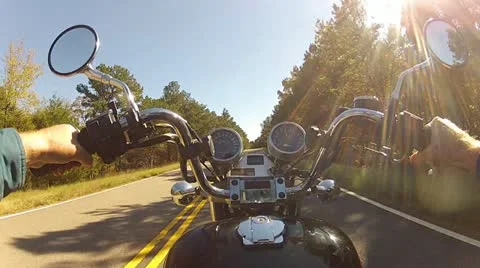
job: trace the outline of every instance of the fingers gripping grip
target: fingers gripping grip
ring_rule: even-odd
[[[47,164],[39,168],[31,168],[30,170],[34,176],[42,176],[48,174],[53,174],[57,172],[62,172],[76,166],[80,166],[80,163],[74,161],[69,163],[61,164]],[[95,147],[89,136],[86,128],[83,128],[79,133],[77,137],[79,144],[91,154],[95,154]]]
[[[404,111],[399,114],[397,125],[398,126],[397,137],[397,147],[402,153],[407,155],[411,154],[412,150],[415,149],[419,151],[423,150],[429,146],[431,141],[431,131],[430,127],[424,125],[423,119],[407,111]]]

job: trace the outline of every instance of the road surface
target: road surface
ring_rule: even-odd
[[[195,217],[189,215],[195,206],[182,217],[176,217],[184,209],[175,206],[170,199],[169,194],[171,185],[178,180],[178,171],[166,175],[150,178],[108,191],[44,209],[13,217],[0,219],[0,267],[123,267],[135,258],[140,268],[160,260],[162,249],[168,248],[168,242],[182,228],[190,228],[209,221],[208,203]],[[358,250],[365,267],[480,267],[480,248],[465,243],[407,220],[349,195],[344,194],[333,202],[325,204],[313,198],[306,200],[304,208],[304,215],[323,219],[337,225],[350,236]],[[168,223],[175,219],[179,221],[174,225]],[[189,227],[184,223],[189,220],[193,220]],[[156,236],[158,241],[149,244]],[[168,225],[171,231],[165,232]],[[163,231],[165,236],[160,240]]]

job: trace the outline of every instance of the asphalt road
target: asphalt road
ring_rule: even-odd
[[[183,218],[175,217],[184,209],[175,206],[169,196],[170,187],[178,178],[178,173],[147,179],[116,189],[48,208],[5,219],[0,219],[0,267],[123,267],[143,249],[148,251],[140,261],[138,267],[147,266],[161,250],[168,246],[168,241],[173,239],[181,228],[190,228],[209,221],[208,203],[196,217]],[[480,267],[480,249],[417,224],[348,195],[344,194],[331,203],[321,203],[318,199],[310,198],[305,202],[304,211],[305,216],[320,218],[335,224],[348,234],[356,246],[365,267]],[[180,219],[162,239],[146,247],[172,220]],[[183,226],[188,219],[193,220],[190,226]]]

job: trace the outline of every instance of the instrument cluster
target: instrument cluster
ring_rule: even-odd
[[[304,129],[298,124],[293,122],[281,122],[273,127],[269,135],[267,145],[268,150],[269,154],[278,159],[287,161],[291,161],[304,152],[306,145],[306,133]]]
[[[235,162],[239,159],[241,154],[243,150],[243,145],[241,137],[235,130],[227,128],[216,128],[211,131],[210,134],[214,147],[214,152],[212,158],[214,163],[219,164],[231,164]]]

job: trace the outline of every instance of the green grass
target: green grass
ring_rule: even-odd
[[[158,168],[138,170],[130,172],[118,174],[87,181],[82,181],[64,185],[55,186],[45,189],[30,190],[14,192],[0,202],[0,215],[9,214],[51,204],[107,189],[145,178],[153,176],[176,169],[179,167],[178,163],[173,163]]]

